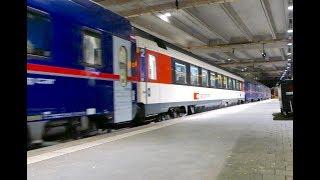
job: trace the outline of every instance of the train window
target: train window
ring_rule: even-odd
[[[228,89],[228,78],[225,76],[223,76],[223,87],[224,89]]]
[[[216,83],[217,77],[215,73],[214,72],[210,72],[210,86],[212,87],[216,87]]]
[[[222,75],[218,74],[217,77],[217,87],[219,88],[223,88],[223,79]]]
[[[240,82],[238,81],[236,81],[236,90],[240,90]]]
[[[233,90],[237,90],[236,84],[236,80],[234,79],[232,79],[233,85]]]
[[[101,38],[99,34],[91,31],[85,30],[83,34],[83,56],[84,62],[90,65],[102,65],[101,52],[102,54],[101,47]]]
[[[202,85],[207,87],[208,85],[209,87],[208,75],[208,71],[204,69],[202,69]]]
[[[175,62],[175,82],[179,84],[187,84],[187,70],[186,65]]]
[[[123,46],[122,45],[119,49],[118,53],[119,65],[120,82],[123,87],[125,87],[127,84],[127,79],[128,63],[128,53],[127,49]]]
[[[199,71],[198,67],[192,66],[191,64],[190,69],[190,81],[191,85],[198,86],[199,84]]]
[[[233,89],[233,85],[232,80],[233,82],[232,78],[227,77],[228,81],[227,79],[228,83],[228,89]]]
[[[156,64],[156,60],[155,56],[154,56],[150,54],[148,56],[148,63],[149,75],[149,79],[156,80],[157,78]]]
[[[52,26],[51,21],[45,16],[34,12],[28,11],[27,14],[27,54],[41,56],[48,57],[50,56],[51,48],[51,44]]]

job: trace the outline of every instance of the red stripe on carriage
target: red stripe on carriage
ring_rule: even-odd
[[[104,73],[99,73],[101,72],[96,73],[84,70],[82,70],[67,68],[52,66],[44,65],[32,64],[28,63],[27,66],[27,70],[30,71],[34,71],[50,73],[54,73],[66,75],[81,76],[89,77],[93,77],[107,79],[119,80],[120,76],[116,74]],[[128,77],[128,80],[131,81],[138,81],[138,78],[136,77]]]

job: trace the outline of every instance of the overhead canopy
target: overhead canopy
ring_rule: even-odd
[[[287,30],[292,28],[292,11],[288,10],[288,6],[293,3],[289,0],[180,0],[179,1],[177,10],[176,0],[96,0],[97,3],[108,9],[128,18],[134,26],[149,33],[208,60],[222,67],[228,68],[229,70],[247,77],[260,80],[280,78],[287,67],[291,66],[292,62],[287,60],[292,57],[292,45],[288,45],[292,40],[292,33],[288,33]],[[264,58],[261,53],[266,53]],[[286,73],[290,74],[291,70]]]

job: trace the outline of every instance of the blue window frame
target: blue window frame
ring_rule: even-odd
[[[49,18],[45,15],[35,12],[31,11],[28,11],[27,14],[27,54],[32,55],[48,57],[51,55],[51,49],[52,29],[52,24]]]
[[[101,38],[102,40],[102,35],[100,32],[89,29],[85,29],[83,30],[82,39],[83,37],[82,42],[83,59],[84,63],[88,66],[102,66],[102,45]]]

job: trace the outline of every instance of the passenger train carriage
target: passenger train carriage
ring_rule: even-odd
[[[247,83],[245,79],[224,70],[211,65],[200,58],[194,55],[167,43],[160,44],[155,37],[134,32],[130,22],[124,18],[107,10],[91,1],[83,0],[54,1],[28,0],[27,25],[27,39],[27,112],[28,138],[30,144],[41,143],[46,135],[53,130],[61,127],[76,135],[81,132],[87,133],[98,129],[113,128],[122,124],[143,122],[151,118],[162,120],[179,116],[242,103],[250,96],[245,95],[252,91],[245,91]]]
[[[132,27],[126,19],[86,0],[58,1],[28,0],[27,25],[28,32],[27,37],[27,109],[28,137],[32,143],[42,142],[42,137],[50,127],[65,125],[75,131],[88,129],[92,125],[96,126],[101,119],[109,123],[119,123],[132,120],[135,114],[136,92],[136,85],[135,78],[131,76],[130,61],[134,58],[135,50],[135,42],[131,39],[132,33]]]
[[[245,95],[243,88],[244,79],[221,69],[215,67],[196,58],[183,53],[169,47],[163,48],[159,47],[155,41],[140,36],[136,36],[136,40],[138,55],[138,64],[140,68],[138,76],[140,80],[137,85],[138,103],[144,110],[144,115],[147,116],[162,113],[172,112],[173,114],[186,112],[190,114],[198,109],[210,109],[233,104],[238,104],[244,101]]]
[[[271,97],[271,89],[260,83],[252,80],[247,79],[245,82],[245,101],[248,102],[258,101],[268,99],[272,98]]]

